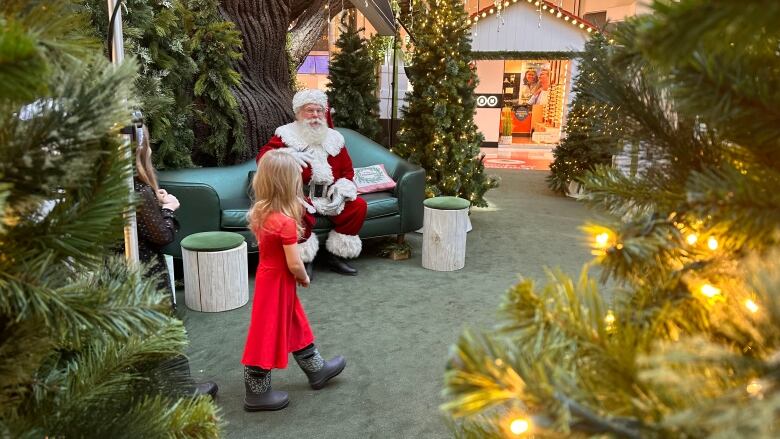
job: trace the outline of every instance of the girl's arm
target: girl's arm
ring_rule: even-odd
[[[291,272],[302,287],[308,287],[310,281],[306,272],[305,267],[298,250],[298,244],[282,245],[285,253],[286,261],[289,271]]]
[[[137,207],[137,215],[139,238],[159,246],[166,245],[173,242],[176,229],[176,225],[174,221],[175,217],[171,209],[163,208],[159,205],[157,196],[151,187],[145,186],[139,191],[140,202]]]

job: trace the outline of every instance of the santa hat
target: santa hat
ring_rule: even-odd
[[[332,119],[332,114],[336,111],[328,106],[325,107],[326,118],[327,124],[329,128],[334,128],[334,125]]]
[[[302,107],[308,104],[316,104],[322,106],[324,110],[328,108],[327,96],[323,91],[316,89],[303,89],[295,94],[292,101],[294,114],[297,114]]]
[[[332,114],[334,111],[328,104],[327,95],[319,89],[305,89],[295,93],[293,100],[293,111],[296,115],[300,108],[308,104],[316,104],[322,106],[325,111],[325,117],[329,128],[335,128],[332,119]]]

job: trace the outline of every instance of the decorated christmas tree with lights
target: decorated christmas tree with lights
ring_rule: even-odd
[[[124,213],[132,206],[127,182],[133,167],[125,152],[131,145],[120,146],[119,128],[129,123],[137,65],[131,61],[113,67],[99,49],[99,42],[84,35],[88,24],[70,2],[51,0],[5,0],[0,3],[0,185],[0,438],[218,438],[220,423],[218,407],[207,397],[195,397],[192,381],[181,360],[188,338],[182,321],[170,315],[168,295],[158,290],[157,279],[144,276],[139,267],[128,268],[116,255],[116,245],[121,242]]]
[[[346,11],[342,18],[342,32],[335,44],[339,50],[331,61],[329,69],[329,83],[327,91],[329,104],[334,108],[333,121],[336,126],[352,129],[372,139],[377,140],[381,130],[379,123],[379,100],[376,95],[377,81],[375,66],[366,40],[360,36],[360,31],[357,27],[356,9]]]
[[[576,279],[556,270],[541,284],[525,278],[508,292],[500,310],[500,324],[490,333],[465,332],[453,349],[446,374],[446,402],[443,407],[454,418],[460,437],[735,437],[777,438],[780,424],[780,114],[779,3],[772,1],[685,0],[678,2],[656,1],[652,13],[618,27],[606,59],[584,58],[584,67],[598,78],[585,91],[602,104],[617,107],[624,122],[619,139],[639,147],[651,165],[630,176],[614,168],[598,167],[586,175],[587,200],[604,219],[585,228],[592,238],[594,258]],[[617,69],[623,76],[608,80]]]
[[[399,144],[392,150],[397,154],[426,169],[426,195],[430,197],[442,195],[457,196],[470,200],[475,207],[488,205],[483,196],[490,189],[498,186],[498,181],[493,177],[486,175],[479,148],[483,140],[473,121],[476,105],[474,93],[477,82],[476,74],[472,68],[471,42],[463,0],[430,0],[424,4],[415,3],[417,22],[415,26],[414,56],[408,70],[414,90],[406,95],[407,105],[399,133]]]
[[[553,151],[555,159],[551,164],[547,182],[551,189],[560,193],[566,193],[571,182],[578,183],[586,173],[599,165],[609,164],[613,155],[620,148],[619,133],[623,125],[619,118],[621,113],[611,106],[601,102],[588,93],[595,81],[602,77],[581,68],[574,82],[572,91],[575,95],[566,123],[566,135]],[[599,34],[590,39],[585,45],[585,49],[579,59],[596,59],[607,67],[607,39]],[[625,79],[616,71],[609,79],[612,81]]]

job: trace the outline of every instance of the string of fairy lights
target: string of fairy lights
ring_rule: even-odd
[[[718,251],[720,244],[717,238],[713,235],[696,229],[702,225],[685,224],[681,222],[674,222],[675,227],[679,230],[690,249],[713,253]],[[507,437],[530,437],[534,431],[533,417],[523,411],[515,409],[507,413],[499,425]],[[610,248],[621,250],[623,246],[616,233],[604,228],[593,235],[592,248],[592,254],[603,257]],[[724,292],[710,281],[704,280],[698,280],[689,285],[690,291],[695,294],[699,294],[702,298],[712,303],[723,300]],[[618,330],[617,323],[617,317],[612,309],[606,311],[604,319],[605,329],[610,333]],[[746,297],[738,300],[750,314],[755,314],[762,310],[758,302],[751,297]],[[753,379],[746,385],[746,392],[752,396],[760,395],[763,386],[759,380]],[[496,367],[504,367],[504,362],[500,359],[495,359]]]
[[[598,29],[588,23],[564,10],[560,5],[557,6],[542,0],[525,0],[527,3],[532,4],[537,7],[540,15],[540,22],[543,15],[547,13],[552,17],[560,19],[588,32],[589,33],[599,33]],[[483,19],[496,14],[503,20],[501,16],[502,11],[511,5],[518,2],[522,2],[523,0],[498,0],[491,6],[483,9],[473,14],[467,19],[466,24],[469,25],[475,24]]]

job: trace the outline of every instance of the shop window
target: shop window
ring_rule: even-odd
[[[607,23],[607,11],[601,11],[599,12],[593,12],[585,14],[583,17],[585,20],[595,25],[598,29],[603,29]]]
[[[298,74],[308,74],[329,75],[329,55],[308,55],[298,70]]]
[[[569,62],[565,60],[505,60],[502,82],[502,97],[503,107],[499,124],[499,130],[502,143],[555,143],[559,142],[564,107],[568,99],[567,85]]]

